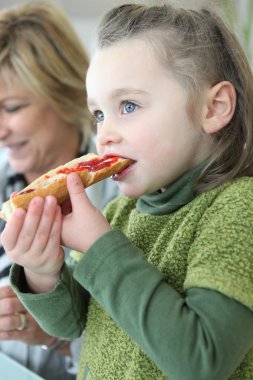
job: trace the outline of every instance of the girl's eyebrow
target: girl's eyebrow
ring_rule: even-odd
[[[147,94],[147,92],[143,90],[131,87],[127,88],[120,88],[112,91],[112,98],[128,94],[145,94],[143,95]]]
[[[120,88],[116,89],[111,92],[110,98],[114,99],[120,96],[122,96],[132,94],[148,95],[147,91],[130,87],[128,88]],[[87,103],[89,107],[93,107],[96,106],[96,102],[93,99],[89,98],[87,99]]]

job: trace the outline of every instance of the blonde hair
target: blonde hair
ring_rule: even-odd
[[[87,99],[85,85],[85,78],[89,62],[88,55],[72,26],[63,11],[51,1],[34,1],[14,6],[0,12],[0,70],[6,79],[11,81],[13,74],[28,88],[51,104],[58,114],[71,125],[88,136],[91,126],[91,122],[86,103]]]
[[[220,131],[212,135],[214,151],[198,182],[198,191],[205,191],[236,177],[245,175],[252,176],[253,172],[253,79],[252,72],[245,54],[235,36],[219,14],[207,8],[196,10],[187,9],[167,4],[159,6],[152,6],[133,4],[124,5],[114,8],[106,14],[100,25],[98,36],[98,48],[103,48],[122,40],[134,38],[141,38],[151,43],[162,63],[168,67],[184,85],[188,91],[189,99],[188,110],[193,119],[197,106],[197,99],[201,94],[201,90],[207,85],[214,85],[222,81],[229,81],[234,85],[237,95],[237,102],[234,115],[230,123]]]

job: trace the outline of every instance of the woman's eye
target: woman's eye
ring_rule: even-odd
[[[131,113],[135,111],[138,107],[135,103],[127,101],[123,103],[123,114]]]
[[[20,105],[16,105],[14,106],[6,106],[5,108],[5,112],[9,113],[13,113],[18,111],[24,106]]]
[[[94,114],[97,124],[98,123],[102,122],[104,119],[104,115],[102,111],[95,111]]]

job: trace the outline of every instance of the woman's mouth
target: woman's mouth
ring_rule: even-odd
[[[26,141],[22,141],[24,142],[20,142],[11,144],[5,146],[6,149],[8,154],[13,155],[21,154],[24,148],[26,148],[28,142]]]

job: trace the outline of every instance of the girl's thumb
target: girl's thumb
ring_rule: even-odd
[[[76,173],[72,173],[67,176],[67,185],[70,198],[72,206],[72,211],[76,208],[80,206],[80,203],[84,201],[85,198],[87,198],[86,191],[85,193],[84,188],[81,180],[77,174]]]

